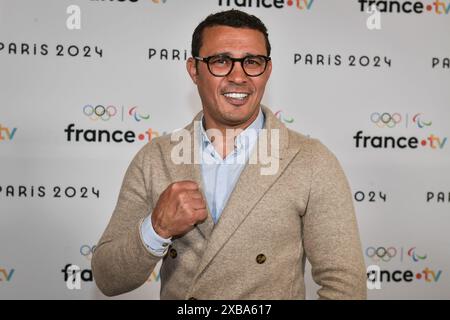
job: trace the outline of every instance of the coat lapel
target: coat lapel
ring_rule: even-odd
[[[198,135],[198,131],[196,135],[195,133],[201,120],[202,113],[201,112],[197,114],[192,123],[185,127],[184,130],[189,133],[190,139],[190,163],[185,163],[177,164],[172,161],[171,156],[173,148],[180,142],[178,141],[170,141],[167,149],[162,153],[165,158],[165,162],[168,166],[167,171],[169,172],[171,181],[175,182],[177,181],[188,180],[196,182],[200,187],[200,189],[205,200],[206,196],[204,192],[204,185],[201,173],[201,165],[196,157],[200,149]],[[207,208],[208,212],[207,220],[196,226],[197,229],[205,239],[208,239],[214,227],[214,223],[209,208]]]

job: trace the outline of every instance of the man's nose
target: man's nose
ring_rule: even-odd
[[[246,74],[243,69],[241,63],[236,61],[235,63],[234,61],[234,65],[231,72],[230,73],[227,77],[227,78],[230,82],[239,83],[243,83],[247,82],[248,79]]]

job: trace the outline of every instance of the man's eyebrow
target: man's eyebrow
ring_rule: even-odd
[[[214,53],[208,56],[227,56],[232,57],[232,53],[230,52],[216,52],[218,53]],[[260,54],[254,53],[246,52],[244,56],[242,57],[253,56],[263,55],[264,54]]]
[[[216,56],[231,56],[231,52],[225,51],[227,52],[220,52],[213,54]]]
[[[208,55],[211,56],[223,56],[221,55],[231,56],[231,53],[229,52],[215,52],[215,53]]]

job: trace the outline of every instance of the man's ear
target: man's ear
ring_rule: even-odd
[[[192,80],[196,85],[197,83],[198,72],[197,68],[196,61],[194,58],[190,57],[187,61],[186,63],[186,67],[189,74]]]

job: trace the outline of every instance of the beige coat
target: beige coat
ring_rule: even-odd
[[[210,215],[207,220],[183,236],[175,239],[168,253],[164,258],[161,269],[161,299],[305,299],[304,271],[306,258],[311,263],[313,280],[321,287],[318,293],[321,298],[338,299],[366,299],[366,276],[359,235],[351,194],[346,178],[335,156],[317,140],[308,138],[285,127],[268,108],[262,107],[266,118],[265,129],[279,129],[280,140],[279,169],[275,175],[260,175],[261,164],[248,164],[243,171],[216,226]],[[144,284],[160,259],[149,252],[143,244],[139,230],[142,220],[151,212],[163,190],[172,182],[183,180],[193,180],[202,185],[200,165],[174,164],[171,159],[171,152],[176,143],[171,141],[170,136],[163,136],[155,139],[138,152],[127,170],[113,216],[98,245],[92,260],[92,265],[95,281],[102,292],[109,296],[121,294],[135,289]],[[193,134],[193,122],[185,128]],[[200,114],[193,120],[200,120]]]

